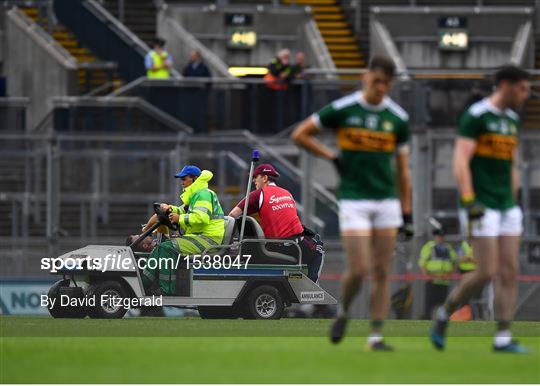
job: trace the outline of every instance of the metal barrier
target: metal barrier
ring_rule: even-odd
[[[0,276],[43,277],[46,273],[40,270],[39,258],[52,257],[87,244],[122,244],[128,234],[137,232],[152,212],[152,203],[156,201],[176,202],[180,189],[178,182],[172,177],[183,163],[195,163],[216,173],[210,187],[217,192],[226,213],[241,199],[247,177],[248,165],[245,160],[253,147],[260,148],[262,159],[275,163],[282,174],[279,184],[289,189],[299,201],[303,220],[324,227],[327,258],[323,279],[325,287],[338,294],[338,273],[342,268],[343,250],[337,239],[337,217],[332,203],[336,201],[331,191],[317,184],[316,163],[298,152],[295,162],[282,152],[289,139],[266,140],[245,132],[222,132],[217,135],[198,136],[162,133],[158,135],[66,133],[57,133],[45,135],[0,134]],[[436,215],[450,230],[449,242],[457,242],[461,239],[455,227],[456,211],[455,200],[440,201],[439,197],[455,195],[455,187],[444,176],[449,173],[453,134],[449,131],[437,132],[418,132],[413,135],[412,160],[415,185],[414,195],[416,227],[422,228],[427,216]],[[540,203],[540,135],[524,134],[521,148],[522,167],[528,172],[522,174],[523,185],[521,201],[526,217],[525,246],[539,245]],[[422,316],[423,282],[405,273],[419,271],[415,264],[421,246],[428,237],[430,231],[424,227],[412,244],[397,254],[402,257],[396,261],[394,288],[403,283],[412,281],[415,301],[413,316]],[[537,282],[520,283],[519,319],[534,319],[538,306],[533,306]],[[532,250],[524,248],[521,261],[522,273],[529,275],[540,275],[540,264],[534,262]],[[354,315],[365,317],[367,313],[365,292],[359,309],[355,309]]]
[[[288,90],[271,90],[261,79],[189,78],[166,80],[150,80],[144,77],[136,80],[110,94],[112,96],[128,95],[141,97],[171,115],[191,126],[197,132],[244,129],[257,134],[275,134],[305,118],[332,100],[352,92],[359,87],[359,82],[354,80],[335,80],[312,78],[293,81]],[[426,96],[428,91],[422,82],[413,82],[399,81],[394,88],[393,95],[397,101],[403,103],[405,108],[410,111],[414,122],[420,124],[427,122],[427,103]]]
[[[191,162],[214,171],[215,177],[212,184],[227,212],[242,198],[241,186],[245,186],[248,166],[241,156],[250,154],[252,147],[258,147],[267,159],[272,159],[283,172],[282,185],[299,195],[301,175],[292,173],[280,163],[287,162],[282,156],[258,141],[250,133],[236,132],[229,136],[203,137],[191,137],[181,133],[161,133],[155,136],[128,134],[105,135],[101,134],[67,134],[58,132],[44,135],[1,134],[0,172],[4,177],[0,185],[1,204],[0,237],[4,246],[26,243],[33,238],[46,238],[51,253],[57,250],[59,238],[78,238],[82,240],[122,236],[130,232],[137,232],[138,224],[145,221],[155,201],[176,202],[180,192],[179,182],[172,177],[183,163]],[[312,214],[311,222],[323,229],[323,222]],[[329,195],[327,191],[316,186],[315,193]],[[303,207],[299,204],[299,211],[303,213]]]
[[[24,132],[27,128],[27,110],[30,101],[29,98],[21,97],[7,97],[9,98],[2,97],[0,100],[0,132],[10,131],[19,132]]]

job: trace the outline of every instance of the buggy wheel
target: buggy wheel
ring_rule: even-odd
[[[82,306],[73,306],[69,305],[61,306],[61,295],[67,295],[71,298],[83,299],[84,295],[81,287],[69,287],[70,281],[69,279],[58,280],[49,290],[48,295],[49,303],[47,307],[50,314],[53,318],[84,318],[86,315],[86,309]],[[50,305],[53,298],[54,300],[54,308]]]
[[[121,300],[129,297],[128,293],[124,287],[117,281],[107,280],[109,281],[98,282],[91,284],[86,291],[86,298],[95,299],[95,305],[88,308],[88,313],[91,318],[106,319],[118,319],[123,317],[128,310],[122,304]]]
[[[285,307],[283,298],[278,289],[270,285],[263,285],[255,288],[249,295],[247,300],[245,317],[249,319],[279,319],[282,317]]]

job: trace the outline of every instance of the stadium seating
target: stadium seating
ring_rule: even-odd
[[[358,43],[354,35],[349,21],[345,19],[344,11],[339,1],[333,0],[283,0],[284,4],[289,5],[293,4],[298,5],[309,5],[313,11],[314,18],[337,68],[362,68],[366,66],[365,55],[360,51]]]
[[[123,24],[139,37],[140,39],[148,44],[156,36],[156,9],[154,2],[145,0],[125,0],[125,5],[123,19]],[[107,0],[103,2],[105,7],[114,17],[119,18],[118,1],[112,0]]]
[[[73,33],[60,23],[52,27],[51,32],[52,37],[59,43],[72,55],[76,58],[79,63],[95,63],[99,62],[99,58],[89,49],[81,44]],[[103,85],[111,80],[113,81],[112,89],[122,86],[123,82],[116,73],[109,73],[103,69],[95,69],[79,68],[79,89],[82,94],[87,93]],[[38,8],[34,7],[25,7],[20,9],[35,22],[39,24],[45,31],[49,31],[48,21],[46,17],[41,16]]]

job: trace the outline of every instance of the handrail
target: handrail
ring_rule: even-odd
[[[129,91],[135,88],[144,83],[147,79],[147,78],[143,76],[136,79],[130,82],[108,94],[108,96],[113,97],[117,97],[128,92]]]
[[[314,20],[310,20],[304,27],[307,38],[307,42],[312,48],[314,52],[318,59],[319,63],[324,67],[321,68],[331,71],[336,70],[336,67],[322,36]],[[325,76],[330,79],[335,78],[332,73],[327,73]]]
[[[244,130],[242,132],[246,138],[249,138],[258,148],[274,158],[284,166],[299,179],[303,178],[302,174],[295,165],[279,154],[274,150],[268,146],[261,140],[249,131]],[[335,195],[320,184],[314,181],[311,181],[314,190],[319,196],[328,206],[333,211],[338,215],[338,201]]]
[[[528,21],[519,27],[516,33],[512,46],[510,58],[510,62],[517,66],[521,66],[523,63],[527,55],[527,50],[530,46],[530,41],[532,34],[532,30],[533,30],[531,21]]]
[[[220,57],[215,54],[204,45],[189,32],[177,21],[171,17],[166,17],[163,12],[160,16],[175,30],[175,37],[179,38],[183,44],[198,51],[202,57],[213,71],[226,78],[235,78],[230,74],[229,74],[227,65],[222,61]]]
[[[378,14],[390,13],[399,14],[416,14],[420,13],[425,14],[439,13],[455,15],[458,14],[500,14],[507,15],[518,14],[516,15],[530,14],[534,14],[534,9],[530,7],[516,6],[372,6],[370,9],[371,13]]]
[[[378,39],[379,41],[380,48],[386,56],[392,58],[395,64],[397,73],[402,75],[398,76],[403,80],[409,80],[410,78],[405,63],[390,34],[386,27],[382,23],[377,20],[373,20],[371,24],[371,35],[372,39]]]
[[[114,82],[106,82],[99,86],[98,86],[89,92],[85,94],[84,95],[84,96],[89,97],[97,96],[101,92],[110,88],[112,89],[114,85]]]
[[[82,5],[91,12],[105,24],[109,26],[118,33],[119,37],[132,47],[143,57],[150,51],[150,47],[131,31],[122,23],[112,15],[100,4],[95,0],[85,0],[87,1]],[[182,77],[173,67],[170,70],[172,77]]]
[[[13,107],[27,107],[30,103],[30,98],[26,97],[0,97],[0,106]]]
[[[81,97],[65,96],[63,97],[57,97],[53,98],[53,105],[56,107],[66,107],[75,106],[97,107],[104,106],[111,107],[111,105],[130,107],[136,107],[151,116],[159,122],[172,129],[188,133],[192,133],[193,129],[185,124],[147,102],[141,98],[137,97],[112,97],[108,96],[104,97]]]
[[[45,50],[61,65],[67,69],[73,70],[77,70],[77,60],[63,47],[59,43],[43,30],[43,28],[36,23],[19,9],[19,8],[15,7],[7,12],[8,18],[14,22],[23,32],[27,32],[32,39]]]

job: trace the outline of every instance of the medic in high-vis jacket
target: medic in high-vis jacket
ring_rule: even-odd
[[[167,266],[164,262],[160,267],[160,262],[175,261],[180,256],[200,254],[205,250],[212,251],[212,247],[222,244],[225,230],[224,214],[216,194],[207,187],[214,174],[208,170],[204,170],[192,165],[187,165],[174,177],[182,180],[183,192],[180,197],[180,206],[161,204],[161,209],[168,214],[171,222],[177,224],[185,232],[181,236],[161,243],[154,249],[149,257],[142,276],[143,284],[149,293],[156,294],[172,295],[177,294],[176,267]]]
[[[255,191],[251,192],[248,198],[248,215],[258,213],[261,226],[266,237],[270,239],[286,239],[298,241],[302,251],[302,262],[308,264],[308,276],[312,281],[317,282],[322,268],[324,257],[323,244],[319,236],[304,228],[298,216],[295,200],[289,191],[276,185],[279,174],[271,164],[261,164],[254,170],[253,181],[256,187]],[[242,215],[245,203],[244,199],[228,214],[233,217],[238,217]],[[285,246],[278,251],[288,254],[295,249]],[[266,247],[274,250],[273,246]]]

